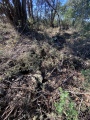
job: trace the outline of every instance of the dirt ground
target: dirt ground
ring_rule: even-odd
[[[54,104],[55,102],[59,101],[60,97],[60,93],[59,88],[60,87],[64,90],[68,91],[69,95],[72,100],[76,105],[76,109],[78,112],[78,120],[90,120],[90,87],[89,83],[82,73],[82,70],[90,69],[90,39],[80,37],[79,33],[76,30],[70,29],[66,31],[59,31],[59,28],[51,28],[36,32],[37,31],[31,31],[23,35],[15,31],[13,27],[6,23],[0,23],[0,119],[3,120],[61,120],[67,120],[65,115],[62,115],[62,117],[59,117],[56,112]],[[86,86],[84,85],[89,84]]]

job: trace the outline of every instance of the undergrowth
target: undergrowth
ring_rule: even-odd
[[[60,90],[60,94],[61,92],[60,97],[60,98],[59,102],[56,102],[55,105],[56,111],[58,114],[59,116],[60,114],[62,117],[63,113],[66,117],[66,120],[78,120],[78,113],[75,108],[75,103],[73,102],[72,101],[69,96],[68,92],[63,90],[62,89],[61,87]]]
[[[85,69],[87,70],[82,70],[81,72],[83,76],[84,74],[85,80],[84,86],[86,90],[89,90],[90,86],[90,69]]]

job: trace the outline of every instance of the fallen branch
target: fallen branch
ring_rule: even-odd
[[[73,94],[84,95],[90,95],[90,92],[82,92],[84,93],[78,92],[70,91],[66,91]]]
[[[8,118],[11,114],[15,108],[15,106],[11,107],[13,106],[8,106],[2,116],[2,119],[5,115],[6,114],[7,114],[5,118],[2,120],[7,120]],[[10,107],[12,108],[9,108]]]
[[[11,89],[18,89],[29,90],[33,90],[29,87],[11,87]]]
[[[80,112],[81,107],[83,100],[83,98],[82,98],[80,103],[79,106],[78,115]]]

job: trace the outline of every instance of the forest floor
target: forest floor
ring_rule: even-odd
[[[61,88],[65,91],[67,91],[69,95],[71,100],[75,103],[75,108],[78,113],[78,119],[73,119],[73,115],[69,120],[90,120],[90,37],[82,37],[76,30],[70,29],[66,31],[59,31],[59,28],[53,28],[38,30],[38,33],[34,30],[23,35],[15,31],[13,27],[6,23],[1,22],[0,25],[0,119],[3,120],[68,120],[66,115],[64,109],[62,115],[58,114],[55,108],[55,103],[60,101],[60,96],[61,94],[59,88]]]

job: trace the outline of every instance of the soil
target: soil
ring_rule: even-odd
[[[78,34],[76,34],[74,30],[72,31],[68,30],[61,33],[56,28],[50,29],[46,31],[37,31],[39,32],[33,31],[27,35],[22,35],[16,32],[13,27],[5,23],[0,23],[0,50],[0,119],[3,120],[61,120],[65,120],[66,116],[64,115],[60,119],[56,112],[54,103],[60,100],[60,93],[59,88],[62,87],[62,89],[68,91],[70,97],[77,107],[76,108],[79,114],[78,116],[79,120],[90,120],[90,98],[89,87],[87,91],[84,85],[86,81],[85,77],[81,73],[82,70],[90,69],[90,40],[85,39],[81,41],[81,39]]]

